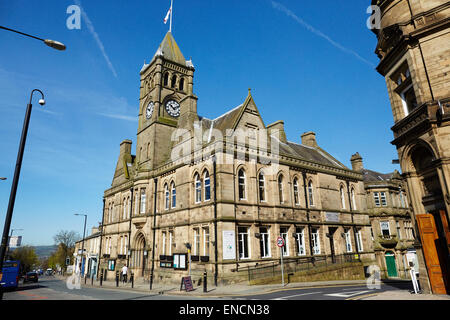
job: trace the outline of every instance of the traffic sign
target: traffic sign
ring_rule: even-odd
[[[284,240],[280,235],[277,239],[277,246],[281,248],[282,247],[284,246]]]

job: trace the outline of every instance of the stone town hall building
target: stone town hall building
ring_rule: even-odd
[[[375,259],[370,233],[370,223],[366,208],[363,174],[346,167],[318,146],[314,132],[303,133],[301,143],[287,142],[283,121],[265,125],[250,92],[242,104],[213,120],[199,116],[197,112],[197,97],[194,93],[194,67],[191,60],[186,61],[172,35],[168,32],[150,63],[144,65],[140,73],[140,97],[136,155],[131,154],[132,141],[124,140],[120,145],[120,152],[111,187],[104,192],[104,205],[99,269],[105,271],[110,279],[126,263],[136,278],[178,282],[190,272],[193,277],[199,277],[206,271],[211,282],[226,283],[237,279],[238,270],[261,263],[280,260],[280,254],[287,258],[338,256],[346,253],[368,261]],[[286,244],[281,251],[276,245],[276,238],[282,236]]]

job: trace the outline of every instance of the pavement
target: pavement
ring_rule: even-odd
[[[194,290],[187,292],[184,290],[180,291],[180,285],[173,284],[153,283],[152,290],[149,289],[149,282],[135,282],[133,289],[130,283],[125,283],[119,282],[118,288],[115,281],[103,281],[102,287],[100,287],[100,281],[94,281],[92,286],[89,278],[85,284],[83,278],[81,281],[81,287],[102,288],[150,293],[148,294],[162,294],[178,296],[195,297],[202,297],[208,299],[234,297],[264,294],[288,289],[329,287],[338,286],[352,286],[366,284],[366,280],[349,280],[327,281],[301,282],[287,284],[283,286],[279,284],[258,285],[234,284],[218,286],[209,285],[207,291],[203,293],[203,286],[194,286]],[[391,290],[389,291],[382,291],[357,297],[351,300],[450,300],[450,295],[441,295],[425,294],[421,293],[415,294],[405,290]],[[390,281],[385,281],[385,283],[405,282],[405,280],[392,280]],[[56,276],[63,281],[68,277]]]

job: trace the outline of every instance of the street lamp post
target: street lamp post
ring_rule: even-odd
[[[66,49],[66,46],[62,43],[54,40],[44,39],[28,34],[15,30],[11,29],[6,27],[0,26],[0,29],[2,29],[13,32],[42,41],[48,46],[61,51]]]
[[[8,235],[10,227],[15,200],[21,167],[26,139],[32,106],[31,102],[33,94],[36,91],[40,92],[43,98],[39,100],[39,104],[44,105],[45,102],[43,93],[37,89],[31,91],[30,101],[27,107],[19,148],[16,164],[14,176],[12,184],[10,196],[7,213],[6,215],[0,250],[0,271],[2,270],[6,249],[8,239]],[[11,29],[6,27],[0,26],[1,29],[17,33],[29,37],[42,41],[47,45],[58,50],[64,50],[66,49],[65,45],[60,42],[48,39],[44,39]],[[0,301],[3,297],[3,290],[0,284]],[[7,178],[3,178],[0,180],[4,180]]]
[[[31,114],[32,106],[31,102],[32,102],[33,93],[37,91],[41,94],[42,98],[39,100],[39,104],[43,106],[45,104],[44,95],[39,89],[34,89],[31,93],[29,102],[27,106],[23,128],[19,148],[15,169],[11,190],[7,212],[5,219],[5,221],[0,250],[0,270],[2,270],[8,239],[8,235],[12,218],[13,210],[15,202],[16,195],[20,174],[23,156],[27,135],[30,118]],[[0,286],[0,301],[3,297],[3,291]]]
[[[81,275],[81,269],[84,253],[84,243],[85,235],[86,225],[87,215],[85,214],[75,214],[73,215],[80,216],[84,216],[84,227],[82,243],[82,248],[81,259],[79,263],[80,277]]]

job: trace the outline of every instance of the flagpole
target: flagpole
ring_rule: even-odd
[[[172,22],[173,6],[173,0],[171,0],[171,5],[170,20],[170,27],[169,32],[172,32]]]

